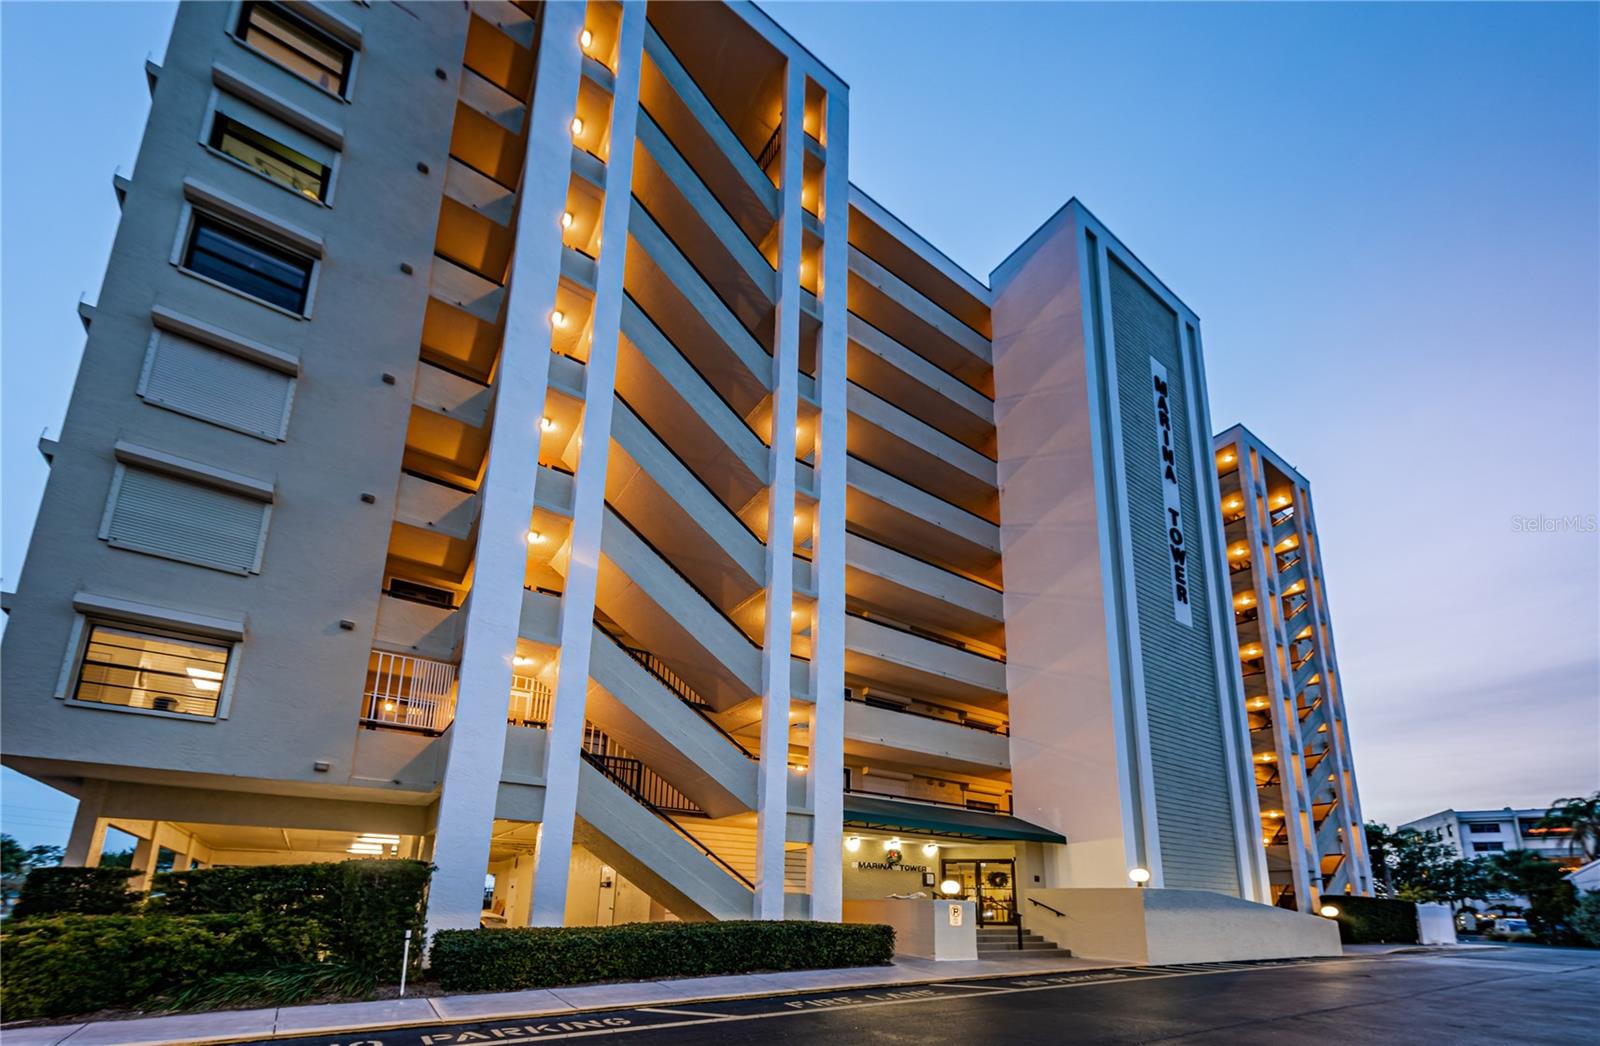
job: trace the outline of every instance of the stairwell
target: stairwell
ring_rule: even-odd
[[[1039,935],[1025,930],[1019,936],[1018,929],[1013,926],[984,926],[977,929],[977,950],[979,959],[1010,959],[1070,958],[1072,952]]]

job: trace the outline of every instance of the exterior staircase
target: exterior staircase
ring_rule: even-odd
[[[977,928],[977,950],[979,959],[993,959],[1024,958],[1029,959],[1052,958],[1070,958],[1072,953],[1039,935],[1024,930],[1020,937],[1015,927],[990,926]]]

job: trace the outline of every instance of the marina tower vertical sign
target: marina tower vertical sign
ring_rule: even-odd
[[[1167,544],[1170,556],[1170,576],[1175,620],[1186,627],[1192,627],[1192,621],[1186,563],[1188,556],[1181,505],[1181,491],[1177,472],[1178,462],[1173,439],[1167,370],[1152,356],[1150,362],[1153,410],[1155,415],[1158,465],[1160,470]]]

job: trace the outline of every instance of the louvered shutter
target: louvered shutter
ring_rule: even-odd
[[[266,503],[158,473],[125,466],[115,492],[103,535],[111,544],[164,557],[240,573],[255,572],[269,510]]]
[[[139,393],[149,402],[271,441],[284,438],[295,381],[289,375],[161,330],[153,340]]]

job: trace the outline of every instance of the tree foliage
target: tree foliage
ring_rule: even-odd
[[[1367,822],[1365,833],[1379,896],[1409,901],[1457,904],[1470,898],[1483,897],[1491,888],[1488,883],[1488,871],[1481,862],[1462,858],[1453,846],[1431,834],[1408,829],[1394,831],[1381,823]]]

